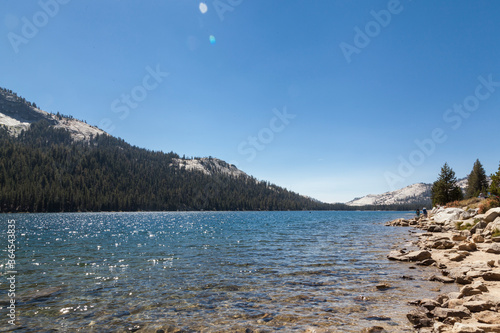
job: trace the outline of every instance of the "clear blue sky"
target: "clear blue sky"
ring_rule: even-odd
[[[9,88],[48,111],[69,114],[105,129],[132,144],[154,150],[173,151],[186,156],[213,156],[235,164],[250,175],[327,202],[342,202],[371,193],[376,194],[418,182],[433,182],[446,161],[462,178],[469,172],[478,157],[489,174],[497,171],[500,160],[499,144],[500,76],[500,2],[495,1],[327,0],[318,1],[262,0],[210,0],[203,5],[193,0],[117,1],[48,0],[34,1],[5,0],[1,2],[0,48],[0,86]],[[453,105],[465,104],[461,111]],[[425,143],[420,148],[414,140]]]

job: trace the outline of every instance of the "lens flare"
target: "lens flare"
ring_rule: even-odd
[[[206,4],[202,2],[199,5],[199,9],[202,14],[205,14],[207,12],[208,8]]]

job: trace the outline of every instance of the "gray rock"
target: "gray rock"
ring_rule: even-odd
[[[437,262],[433,259],[426,259],[424,260],[417,263],[417,264],[421,266],[429,266]]]
[[[489,291],[487,287],[480,281],[474,281],[471,285],[471,286],[473,289],[477,289],[483,292],[487,292]]]
[[[452,240],[455,241],[463,241],[467,239],[467,237],[460,234],[456,234],[452,236]]]
[[[485,241],[483,236],[479,234],[474,234],[472,237],[472,241],[475,243],[484,243],[484,241]]]
[[[391,260],[408,261],[421,261],[432,258],[431,257],[431,253],[427,251],[422,250],[418,251],[415,251],[405,254],[400,251],[391,251],[387,257],[387,258]]]
[[[485,333],[485,331],[484,330],[477,327],[477,325],[469,324],[455,323],[452,330],[452,333]]]
[[[452,278],[444,276],[438,276],[434,275],[429,278],[429,281],[436,281],[444,283],[452,283],[456,281]]]
[[[458,262],[461,261],[466,258],[466,255],[458,253],[452,255],[448,258],[452,261]]]
[[[495,244],[490,245],[488,249],[485,250],[485,252],[489,253],[500,254],[500,245],[495,243]]]
[[[472,278],[464,275],[462,275],[455,278],[455,282],[458,284],[464,285],[471,284],[473,280]]]
[[[487,211],[484,215],[484,221],[489,222],[493,222],[496,218],[500,216],[500,207],[496,207],[498,208],[493,208]]]
[[[435,212],[434,216],[433,217],[435,222],[446,222],[458,220],[460,217],[465,211],[459,208],[442,208]]]
[[[440,303],[434,300],[430,299],[424,299],[419,302],[420,304],[420,306],[425,308],[430,311],[431,311],[437,307],[440,307],[441,305]]]
[[[498,272],[489,271],[491,272],[485,272],[482,276],[485,281],[500,281],[500,272],[496,271]]]
[[[495,324],[500,323],[500,313],[491,311],[485,311],[474,314],[473,316],[478,322],[488,324]]]
[[[470,229],[471,234],[481,233],[479,232],[483,231],[481,230],[487,227],[488,223],[489,222],[481,221],[477,223]]]
[[[427,327],[431,327],[432,325],[432,320],[428,317],[427,313],[424,309],[420,308],[413,310],[409,313],[407,315],[408,320],[413,324],[415,328]]]
[[[388,259],[391,260],[398,260],[403,261],[402,256],[406,254],[407,253],[401,250],[393,250],[395,251],[391,251],[387,256]]]
[[[471,317],[471,313],[470,312],[467,308],[463,307],[459,307],[455,308],[437,308],[432,311],[432,312],[435,317],[443,319],[451,317],[462,318],[467,318]]]
[[[460,296],[457,298],[462,298],[464,297],[476,295],[481,294],[484,292],[480,290],[472,287],[469,285],[465,285],[467,286],[462,287],[460,291]]]
[[[476,251],[477,249],[477,247],[475,243],[469,242],[465,242],[458,245],[458,250],[463,251]]]
[[[494,306],[491,302],[483,301],[470,301],[463,303],[463,306],[469,310],[471,312],[480,312],[492,309]]]
[[[434,239],[430,239],[430,242],[426,244],[432,248],[439,249],[450,249],[454,247],[455,246],[455,242],[451,241],[448,237],[439,237],[441,238]]]

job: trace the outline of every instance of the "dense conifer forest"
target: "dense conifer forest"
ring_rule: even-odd
[[[42,120],[31,125],[30,129],[21,133],[17,138],[10,136],[5,128],[0,128],[0,212],[64,212],[87,211],[166,211],[189,210],[328,210],[413,209],[413,206],[383,206],[350,207],[343,204],[326,204],[305,197],[277,186],[245,176],[234,177],[223,174],[208,175],[204,173],[171,166],[172,160],[180,157],[176,154],[151,151],[132,146],[120,139],[105,135],[98,136],[88,141],[75,142],[66,130],[52,128],[47,121]]]
[[[339,203],[327,204],[300,195],[275,185],[245,175],[237,176],[214,172],[210,176],[202,172],[177,167],[173,161],[180,158],[177,154],[152,151],[132,146],[120,139],[107,135],[97,135],[87,140],[75,140],[66,129],[53,127],[57,120],[74,118],[70,116],[42,114],[34,111],[35,105],[8,89],[0,88],[0,112],[16,119],[32,121],[31,126],[16,136],[5,126],[0,124],[0,212],[152,211],[203,210],[412,210],[421,204],[354,207]]]
[[[98,136],[88,141],[74,142],[66,130],[52,128],[47,121],[42,120],[31,125],[30,129],[21,133],[17,138],[8,135],[5,129],[0,129],[0,211],[5,212],[117,211],[228,210],[298,210],[331,209],[335,206],[315,201],[266,182],[262,182],[250,177],[233,177],[223,174],[206,175],[204,173],[171,166],[173,158],[179,158],[178,154],[151,151],[134,147],[119,139],[105,135]]]

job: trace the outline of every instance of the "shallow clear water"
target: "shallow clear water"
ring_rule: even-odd
[[[410,308],[405,301],[430,294],[426,290],[439,285],[425,281],[425,273],[418,268],[409,270],[410,264],[387,261],[386,255],[395,244],[403,245],[409,237],[408,229],[383,226],[383,222],[409,214],[398,212],[176,212],[171,213],[103,213],[21,214],[0,216],[0,228],[7,231],[7,219],[16,219],[18,248],[16,253],[18,322],[26,332],[50,331],[117,332],[140,326],[148,332],[160,327],[180,328],[188,331],[221,332],[244,331],[248,328],[255,331],[302,331],[320,329],[336,332],[359,332],[362,327],[379,326],[390,327],[392,332],[412,331],[404,315]],[[1,232],[1,271],[6,272],[7,252],[6,232]],[[45,297],[33,298],[34,292],[60,286],[59,291]],[[1,327],[7,327],[4,291]],[[385,291],[377,291],[375,285],[386,282],[393,287]],[[3,290],[7,289],[6,276],[0,282]],[[403,275],[412,275],[416,280],[401,279]]]

